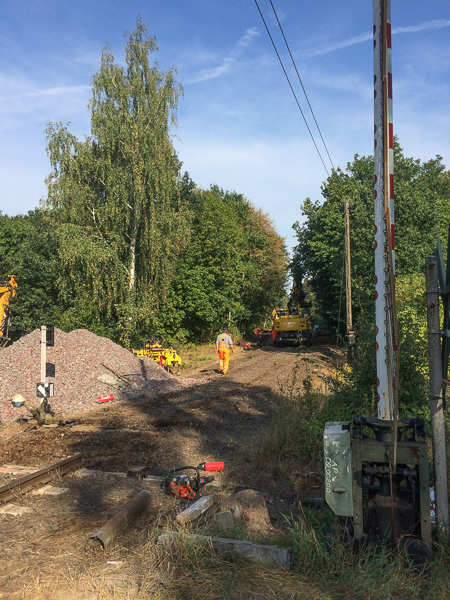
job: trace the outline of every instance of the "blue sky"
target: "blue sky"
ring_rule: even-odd
[[[45,178],[50,171],[44,131],[47,121],[70,123],[69,130],[81,139],[90,134],[89,102],[91,77],[97,71],[102,50],[108,42],[117,62],[123,62],[127,31],[133,31],[138,13],[159,46],[158,60],[161,70],[177,67],[177,81],[184,86],[184,96],[179,102],[174,143],[185,169],[199,186],[206,188],[215,183],[225,190],[240,192],[272,217],[280,234],[286,238],[289,249],[294,243],[292,224],[301,218],[300,205],[305,198],[321,199],[321,185],[328,176],[313,144],[275,54],[254,0],[0,0],[0,210],[8,215],[23,214],[37,207],[46,193]],[[272,0],[335,167],[344,168],[355,154],[368,155],[373,153],[373,93],[372,0]],[[392,0],[394,108],[394,128],[406,155],[424,161],[441,154],[445,166],[450,169],[450,2],[439,0]],[[331,166],[314,125],[280,33],[269,0],[258,0],[328,169]]]

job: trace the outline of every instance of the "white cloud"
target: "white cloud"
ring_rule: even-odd
[[[244,35],[238,42],[236,46],[239,48],[245,48],[251,45],[252,42],[255,37],[259,37],[259,33],[257,27],[253,27],[248,29]]]
[[[12,95],[0,97],[0,102],[9,102],[29,98],[36,98],[57,97],[78,94],[85,94],[89,92],[91,88],[87,85],[77,85],[73,86],[58,86],[46,88],[39,88],[19,93],[13,93]]]
[[[234,61],[230,58],[225,58],[220,66],[212,68],[205,69],[195,76],[187,77],[186,84],[191,84],[204,82],[213,79],[215,79],[229,72]]]
[[[205,69],[194,75],[190,76],[188,75],[185,81],[186,84],[191,84],[203,82],[220,77],[230,72],[233,66],[241,54],[243,53],[244,49],[250,46],[254,38],[260,35],[256,27],[253,27],[248,29],[242,37],[238,41],[229,55],[222,59],[222,63],[215,67]]]

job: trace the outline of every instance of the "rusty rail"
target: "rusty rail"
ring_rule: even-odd
[[[65,459],[45,468],[0,487],[0,504],[5,503],[14,498],[18,493],[27,491],[40,484],[44,484],[48,482],[58,475],[61,476],[66,474],[70,471],[79,468],[82,462],[82,455],[81,453]]]

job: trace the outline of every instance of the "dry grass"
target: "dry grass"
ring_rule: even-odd
[[[61,539],[54,549],[54,555],[33,565],[22,588],[3,598],[35,600],[53,599],[58,600],[129,600],[133,599],[176,600],[298,600],[305,598],[313,600],[377,600],[381,597],[401,600],[426,599],[441,599],[448,596],[449,587],[448,571],[449,551],[442,546],[438,548],[434,560],[422,571],[415,569],[404,556],[386,549],[368,549],[356,555],[346,544],[337,544],[331,556],[326,550],[321,525],[316,516],[309,514],[290,524],[288,533],[280,535],[274,542],[292,547],[293,559],[292,570],[288,572],[236,557],[218,554],[209,543],[181,535],[169,551],[158,546],[154,516],[139,520],[108,552],[99,551],[88,552],[80,545],[72,550],[63,546]],[[67,532],[75,540],[75,530]],[[245,537],[245,531],[235,531],[239,535]]]
[[[129,527],[106,552],[86,549],[86,541],[133,492],[130,480],[112,483],[109,490],[105,478],[86,489],[86,480],[79,486],[84,489],[82,497],[77,497],[76,480],[63,478],[61,485],[70,485],[70,495],[49,499],[18,498],[21,504],[30,506],[35,512],[18,520],[2,518],[0,525],[0,600],[301,600],[379,600],[384,597],[399,600],[439,600],[448,597],[450,557],[448,548],[437,547],[434,559],[423,572],[415,570],[404,557],[387,550],[356,553],[341,543],[331,555],[327,553],[324,535],[325,513],[306,513],[299,519],[290,521],[270,542],[292,547],[292,570],[288,572],[235,557],[218,554],[210,545],[181,536],[169,553],[156,545],[161,513],[169,514],[167,500],[156,500],[149,511]],[[250,461],[251,468],[269,471],[274,477],[287,476],[304,463],[298,441],[306,441],[308,436],[307,424],[310,416],[323,398],[312,389],[308,400],[288,391],[280,405],[280,413],[272,423],[271,429],[264,433]],[[197,433],[192,430],[190,455],[200,459],[203,449]],[[179,448],[183,434],[175,430],[170,433],[170,445]],[[192,354],[192,365],[202,365],[205,354],[204,350]],[[244,529],[235,528],[232,536],[248,539],[250,534]],[[302,375],[302,391],[308,392],[309,379]],[[213,348],[208,348],[212,360],[217,360]],[[214,533],[210,525],[203,533]],[[154,452],[164,452],[158,446]]]

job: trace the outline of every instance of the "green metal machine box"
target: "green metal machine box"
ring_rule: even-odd
[[[325,476],[325,498],[327,503],[337,515],[350,517],[353,516],[353,481],[349,422],[327,422],[324,431],[324,454]]]

